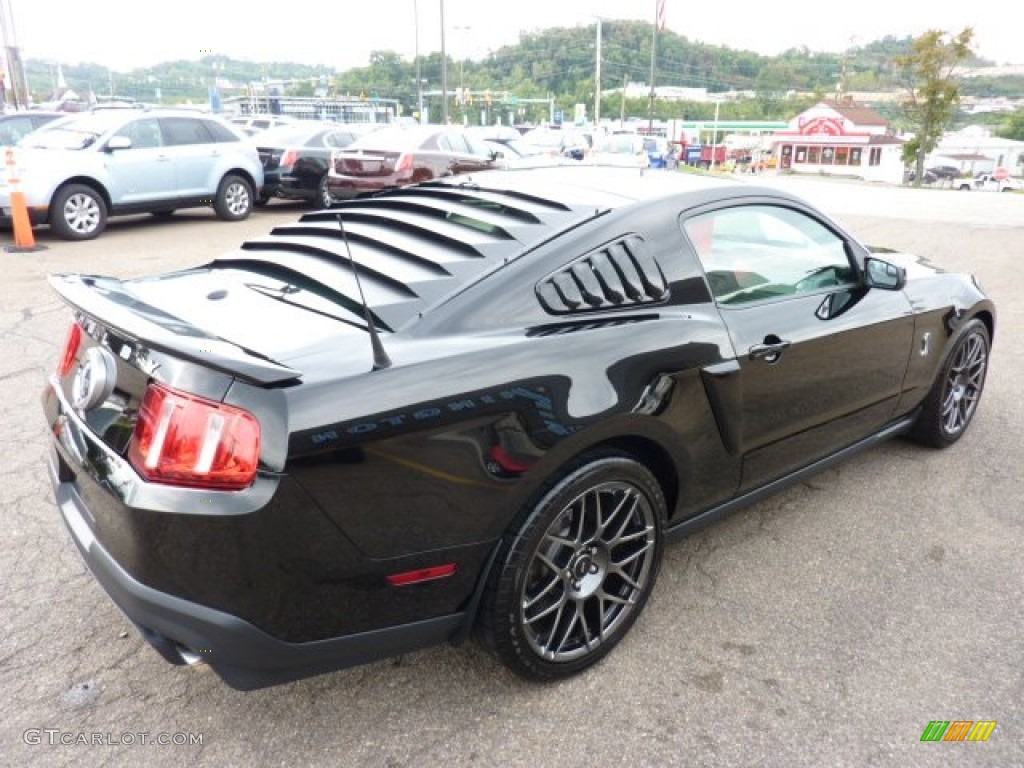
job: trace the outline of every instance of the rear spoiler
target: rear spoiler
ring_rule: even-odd
[[[47,277],[50,285],[69,305],[109,327],[149,348],[165,352],[258,385],[279,384],[301,378],[301,372],[273,361],[265,356],[217,337],[141,301],[120,288],[123,283],[115,278],[73,274],[58,274]]]

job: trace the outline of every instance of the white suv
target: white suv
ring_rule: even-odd
[[[243,135],[214,116],[185,111],[124,109],[87,112],[27,135],[15,150],[15,163],[32,223],[47,223],[59,236],[73,241],[97,237],[104,229],[109,215],[145,212],[168,216],[177,208],[211,206],[222,220],[244,220],[252,211],[256,191],[263,185],[263,169],[255,147]],[[10,224],[12,219],[8,165],[0,164],[0,224]]]

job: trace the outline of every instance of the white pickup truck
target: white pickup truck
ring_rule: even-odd
[[[993,173],[982,173],[971,179],[961,179],[956,182],[958,190],[1009,191],[1024,190],[1024,183],[1017,179],[1011,177],[997,178]]]

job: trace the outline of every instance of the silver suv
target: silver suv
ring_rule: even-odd
[[[47,223],[59,236],[73,241],[94,238],[105,229],[108,215],[146,212],[166,216],[178,208],[212,206],[222,220],[242,220],[252,212],[255,192],[263,185],[263,170],[255,147],[240,133],[214,116],[185,111],[130,109],[87,112],[27,135],[15,151],[16,167],[32,223]],[[0,223],[11,223],[9,166],[0,164]]]

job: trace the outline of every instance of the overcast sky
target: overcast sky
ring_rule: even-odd
[[[197,59],[206,51],[254,61],[286,60],[342,69],[366,64],[372,50],[395,50],[411,59],[415,50],[416,30],[414,7],[418,7],[420,53],[440,50],[440,0],[292,0],[285,2],[226,0],[176,0],[170,4],[135,0],[4,0],[14,11],[14,34],[25,58],[53,59],[71,63],[91,61],[122,71],[175,59]],[[722,4],[705,0],[667,0],[667,27],[694,40],[771,54],[802,45],[814,51],[838,51],[889,35],[917,35],[931,27],[957,32],[966,26],[974,26],[976,51],[998,62],[1024,63],[1021,0],[861,0],[825,3],[812,0],[734,0]],[[594,23],[594,14],[610,19],[636,18],[653,20],[656,0],[444,0],[448,54],[454,58],[478,58],[504,44],[516,43],[520,31]]]

